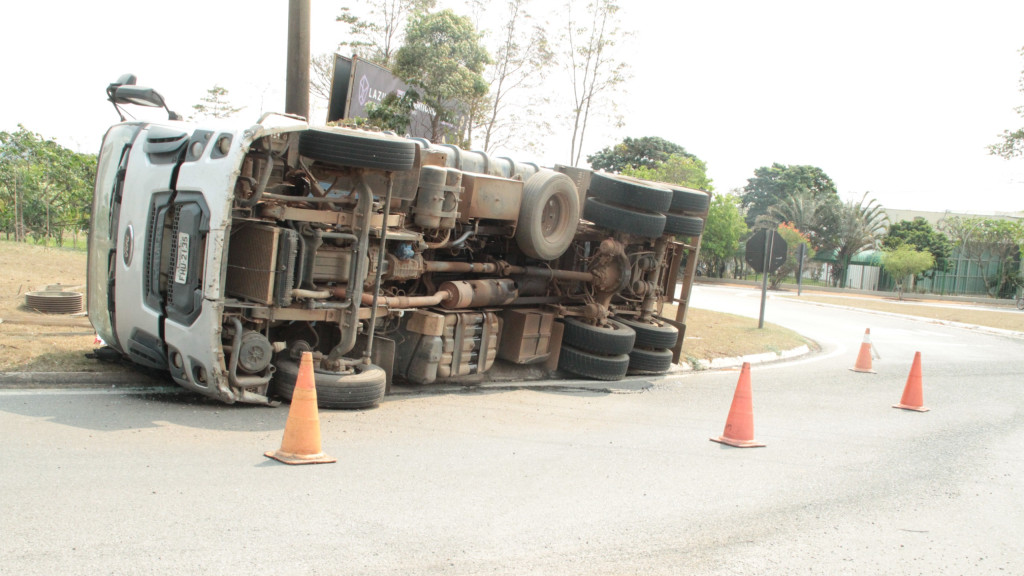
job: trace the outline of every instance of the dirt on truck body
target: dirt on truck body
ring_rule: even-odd
[[[574,376],[615,381],[630,373],[664,374],[679,356],[686,305],[709,200],[708,193],[565,167],[548,168],[416,139],[337,127],[310,127],[303,119],[271,114],[252,125],[122,122],[108,129],[99,155],[89,252],[88,307],[91,322],[108,346],[136,364],[167,371],[179,385],[225,402],[269,403],[275,398],[291,399],[301,353],[313,353],[318,400],[322,408],[362,408],[378,404],[392,380],[423,386],[486,373],[497,362],[543,365]],[[107,89],[114,106],[127,103],[165,106],[157,93],[122,81]],[[680,272],[684,280],[678,322],[659,317],[665,303],[673,300]]]

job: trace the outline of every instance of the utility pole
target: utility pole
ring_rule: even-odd
[[[287,60],[286,91],[285,112],[303,117],[308,120],[309,116],[310,54],[310,0],[289,0]]]

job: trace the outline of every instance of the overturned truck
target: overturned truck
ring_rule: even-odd
[[[679,357],[688,296],[709,201],[709,193],[566,167],[553,169],[415,139],[338,127],[311,127],[302,119],[268,113],[255,125],[232,127],[181,122],[170,112],[167,122],[121,122],[107,130],[99,156],[89,246],[87,311],[96,331],[114,354],[146,367],[168,371],[176,384],[225,402],[267,403],[291,397],[302,352],[313,353],[318,400],[322,408],[367,408],[380,402],[393,379],[409,386],[479,377],[498,363],[537,365],[579,377],[616,381],[629,373],[664,374]],[[127,103],[166,107],[159,95],[126,79],[107,88],[115,108]],[[665,303],[679,302],[675,320],[660,317]]]

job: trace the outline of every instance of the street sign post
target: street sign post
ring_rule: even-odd
[[[804,261],[806,257],[806,244],[801,243],[798,247],[797,257],[798,263],[797,276],[798,296],[802,296],[802,280]]]
[[[745,259],[748,264],[757,272],[763,274],[762,287],[762,294],[758,329],[763,328],[767,289],[767,282],[768,274],[778,269],[785,262],[788,248],[787,243],[777,231],[766,228],[763,234],[756,234],[747,241]]]
[[[776,271],[785,262],[788,248],[786,241],[776,230],[765,230],[763,234],[756,234],[749,239],[746,244],[745,261],[758,273],[763,273],[767,267],[768,273]],[[765,264],[765,256],[768,256],[768,265]]]

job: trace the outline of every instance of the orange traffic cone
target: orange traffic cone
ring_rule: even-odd
[[[921,365],[921,352],[916,352],[900,403],[892,406],[895,408],[924,412],[929,411],[928,408],[923,407],[922,380]]]
[[[321,449],[321,435],[319,422],[312,355],[310,352],[303,352],[282,441],[281,448],[276,451],[268,451],[264,455],[289,465],[304,464],[333,463],[337,460],[324,454]]]
[[[765,445],[754,440],[753,425],[752,397],[750,383],[750,364],[746,361],[743,365],[723,434],[722,436],[710,440],[736,447],[764,447]]]
[[[864,336],[855,365],[851,370],[856,372],[871,373],[876,373],[872,368],[872,356],[878,358],[877,352],[872,345],[870,337],[870,327],[865,332]]]

